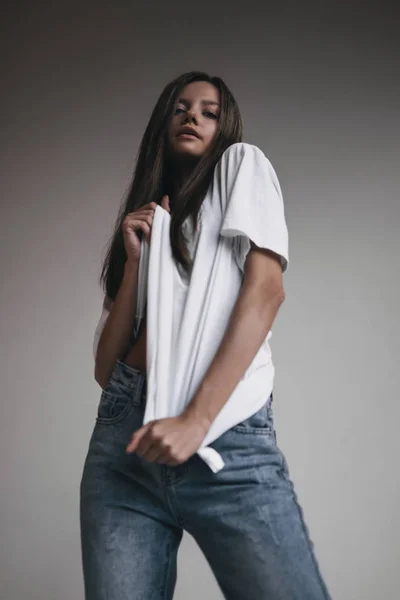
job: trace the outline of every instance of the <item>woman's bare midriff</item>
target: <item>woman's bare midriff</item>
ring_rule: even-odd
[[[145,325],[142,330],[137,340],[128,352],[128,353],[124,359],[123,362],[130,366],[134,367],[146,373],[146,350],[147,346],[146,342],[147,338],[147,326]]]

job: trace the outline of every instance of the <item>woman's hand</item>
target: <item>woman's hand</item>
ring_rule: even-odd
[[[127,453],[135,452],[149,462],[155,462],[171,466],[175,466],[184,462],[190,458],[199,448],[206,435],[211,423],[204,419],[200,420],[195,414],[186,412],[176,417],[170,417],[151,421],[143,426],[133,434],[131,440],[126,449]]]
[[[138,262],[140,258],[140,241],[136,233],[138,230],[142,230],[148,243],[150,244],[152,224],[157,203],[155,202],[151,202],[141,207],[137,210],[126,215],[122,223],[122,229],[125,249],[127,254],[127,262]],[[161,207],[170,212],[169,201],[168,195],[166,195],[162,198]]]

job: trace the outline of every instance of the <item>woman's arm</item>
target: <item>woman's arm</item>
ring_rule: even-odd
[[[113,303],[106,297],[103,306],[110,311],[99,339],[96,356],[95,365],[95,379],[104,390],[109,381],[117,359],[122,359],[126,353],[131,340],[134,318],[136,310],[138,273],[139,266],[137,262],[131,263],[127,261],[125,264],[123,280]]]
[[[203,379],[194,397],[185,409],[184,413],[210,425],[225,404],[254,358],[271,327],[284,298],[280,257],[271,251],[260,249],[252,243],[252,248],[246,257],[244,280],[234,307],[224,336],[212,362]]]

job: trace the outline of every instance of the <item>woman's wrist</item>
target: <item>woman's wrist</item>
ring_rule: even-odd
[[[128,258],[125,263],[124,268],[124,274],[128,274],[128,275],[137,273],[139,269],[139,260],[134,259],[130,259]]]

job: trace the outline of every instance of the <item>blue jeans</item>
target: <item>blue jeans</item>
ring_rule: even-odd
[[[177,576],[177,553],[184,529],[193,536],[207,560],[225,598],[229,600],[329,600],[330,596],[322,578],[304,520],[289,475],[286,461],[276,442],[272,411],[272,393],[260,411],[226,432],[211,444],[224,457],[225,467],[215,475],[196,453],[185,463],[174,467],[146,461],[136,454],[126,454],[125,449],[134,431],[142,425],[146,398],[146,374],[118,360],[109,383],[101,395],[96,420],[84,466],[80,490],[80,516],[82,559],[86,600],[172,600]]]

